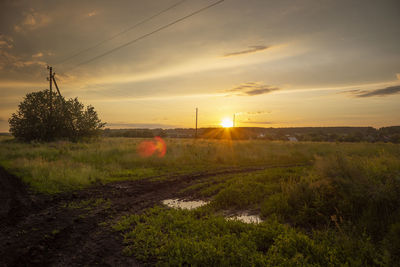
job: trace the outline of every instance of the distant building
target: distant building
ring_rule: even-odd
[[[296,142],[298,142],[298,139],[297,138],[292,136],[289,136],[287,137],[289,141]]]

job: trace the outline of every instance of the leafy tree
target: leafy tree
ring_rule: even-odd
[[[50,105],[50,90],[44,90],[42,91],[28,93],[20,104],[16,113],[13,113],[9,120],[10,128],[10,132],[17,138],[24,141],[30,141],[34,140],[43,141],[50,141],[58,139],[67,139],[75,141],[80,139],[93,137],[98,135],[105,124],[98,117],[97,113],[91,105],[86,107],[75,98],[67,100],[63,97],[59,96],[54,92],[52,92],[52,105]]]

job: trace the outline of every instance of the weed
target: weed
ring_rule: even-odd
[[[381,265],[373,260],[376,255],[372,246],[368,246],[368,242],[363,245],[364,252],[352,253],[361,249],[354,247],[350,249],[342,245],[340,240],[334,235],[321,235],[316,234],[314,238],[308,236],[275,221],[271,220],[258,224],[246,224],[239,221],[226,220],[222,217],[215,216],[205,209],[195,210],[194,211],[166,209],[156,207],[141,215],[125,216],[113,228],[123,233],[125,247],[124,252],[152,265],[166,266],[180,266],[185,265],[200,266],[328,266],[349,265],[354,266]]]

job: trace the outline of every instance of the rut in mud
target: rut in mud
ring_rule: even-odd
[[[171,175],[165,179],[146,179],[135,181],[116,182],[89,188],[84,190],[50,196],[34,194],[17,178],[0,167],[0,190],[1,195],[0,214],[0,266],[77,266],[83,265],[114,266],[137,266],[141,264],[131,257],[122,256],[122,237],[111,229],[110,224],[124,214],[141,213],[146,209],[160,203],[165,199],[179,196],[186,197],[178,192],[203,178],[217,175],[250,172],[273,167],[269,167],[258,167],[243,169],[231,169],[212,172],[195,173],[188,175]],[[105,200],[97,204],[86,206],[79,203],[90,203],[98,199]]]

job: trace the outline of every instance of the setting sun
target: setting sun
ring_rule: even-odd
[[[224,118],[221,123],[220,125],[225,128],[228,128],[233,127],[233,122],[232,120],[228,118]]]

